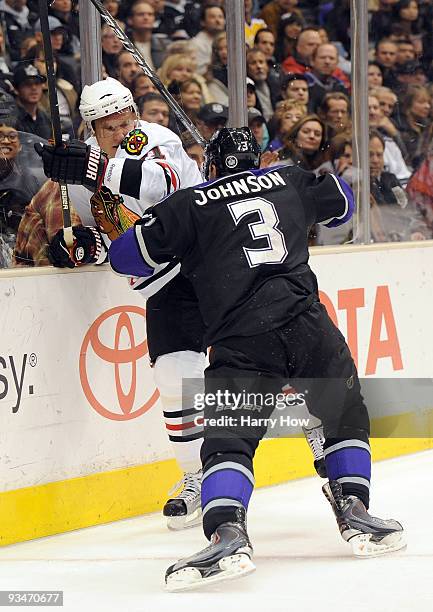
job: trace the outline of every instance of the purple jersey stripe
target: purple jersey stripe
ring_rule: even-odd
[[[336,451],[325,457],[325,461],[327,473],[329,480],[334,480],[346,476],[358,476],[370,480],[371,476],[371,457],[369,452],[363,448],[344,448]]]
[[[211,500],[219,498],[230,498],[241,502],[244,507],[247,508],[253,490],[253,486],[247,477],[241,472],[231,469],[223,469],[212,473],[202,482],[201,500],[203,509]]]
[[[346,199],[347,203],[347,208],[346,212],[343,217],[339,218],[333,218],[329,222],[322,224],[328,227],[335,227],[343,224],[347,222],[352,216],[355,208],[355,204],[352,190],[348,184],[341,178],[334,175],[332,175],[338,184],[342,193],[342,196]]]
[[[145,263],[135,235],[134,228],[129,228],[125,233],[119,236],[116,240],[112,242],[109,248],[109,258],[111,266],[114,272],[129,276],[144,277],[148,277],[152,275],[154,270]]]

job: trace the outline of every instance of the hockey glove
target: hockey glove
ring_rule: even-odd
[[[58,231],[48,246],[47,256],[50,261],[54,266],[62,268],[67,267],[72,268],[83,265],[93,263],[99,264],[106,260],[106,250],[100,234],[97,229],[92,227],[76,226],[73,229],[74,241],[72,247],[68,248],[64,240],[63,229]]]
[[[42,157],[44,170],[45,175],[54,181],[69,184],[81,184],[93,192],[97,191],[102,185],[108,161],[107,154],[97,146],[93,145],[89,145],[77,140],[72,140],[68,143],[64,143],[58,146],[52,145],[43,145],[37,142],[34,146],[37,153]]]

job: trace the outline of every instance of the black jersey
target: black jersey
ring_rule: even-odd
[[[250,171],[218,179],[174,193],[148,211],[142,221],[137,224],[132,233],[128,232],[115,241],[110,249],[110,258],[113,269],[118,272],[145,275],[144,269],[177,257],[181,261],[181,272],[191,281],[198,298],[203,318],[207,327],[207,344],[226,337],[256,335],[279,327],[309,307],[313,301],[318,300],[316,279],[308,264],[307,234],[312,224],[321,222],[329,226],[340,225],[351,217],[353,210],[353,193],[346,183],[330,173],[318,179],[314,174],[295,167],[279,167],[264,170]]]

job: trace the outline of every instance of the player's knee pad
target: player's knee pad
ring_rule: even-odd
[[[202,465],[206,467],[227,460],[226,457],[231,456],[237,456],[242,464],[246,462],[251,466],[259,440],[223,437],[219,438],[205,437],[201,449],[201,455]]]
[[[182,397],[182,379],[203,379],[206,362],[206,354],[192,351],[178,351],[180,352],[169,353],[158,357],[153,368],[155,382],[162,396],[169,398],[178,397]]]

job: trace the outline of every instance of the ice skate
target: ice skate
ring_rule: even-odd
[[[169,499],[166,503],[163,510],[163,514],[167,519],[167,525],[170,530],[179,530],[195,526],[201,523],[201,487],[202,469],[194,473],[185,473],[182,479],[174,485],[169,494],[175,493],[181,486],[182,488],[178,495]]]
[[[308,444],[314,457],[314,466],[318,475],[322,478],[326,478],[327,476],[324,455],[324,443],[325,441],[322,424],[310,428],[302,427],[303,431]]]
[[[343,539],[351,544],[354,555],[361,558],[377,556],[402,549],[406,546],[403,528],[398,521],[391,519],[386,520],[373,517],[369,514],[361,500],[354,496],[343,496],[342,487],[338,481],[330,481],[321,488],[332,507]]]
[[[252,573],[255,569],[252,559],[253,550],[247,534],[245,523],[245,510],[240,508],[237,513],[240,519],[235,522],[222,523],[216,530],[212,536],[210,545],[196,554],[181,560],[168,568],[165,578],[166,588],[169,592],[194,589],[207,585],[244,576]]]

